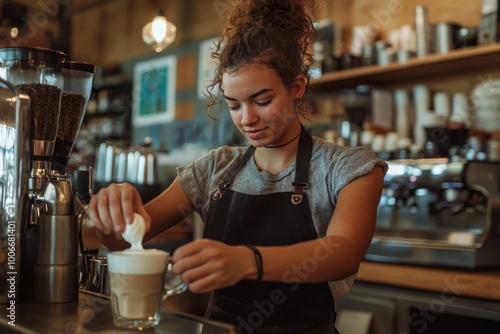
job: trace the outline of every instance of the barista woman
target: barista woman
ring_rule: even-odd
[[[133,211],[143,215],[148,225],[147,239],[173,226],[195,210],[200,214],[205,225],[203,239],[193,241],[177,249],[173,255],[175,272],[180,273],[192,292],[213,291],[207,317],[233,323],[240,333],[336,333],[334,300],[347,293],[373,235],[376,219],[376,209],[381,193],[386,164],[365,148],[339,147],[311,137],[300,121],[307,117],[308,69],[310,44],[315,35],[312,20],[316,6],[314,0],[240,0],[233,10],[212,57],[219,62],[212,86],[218,95],[212,96],[211,111],[217,106],[218,99],[223,98],[235,125],[250,143],[250,147],[221,147],[178,169],[178,176],[168,189],[144,206],[136,190],[130,184],[115,184],[103,189],[92,198],[90,205],[90,217],[97,226],[104,244],[113,249],[126,246],[113,235],[123,231],[126,223],[132,223]]]

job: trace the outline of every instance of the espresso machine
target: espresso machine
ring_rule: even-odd
[[[378,208],[376,229],[370,246],[364,259],[375,261],[417,265],[451,267],[473,270],[490,267],[500,267],[500,161],[475,160],[451,162],[446,157],[434,159],[393,160],[388,162],[389,168],[384,180],[384,188]]]
[[[24,300],[45,303],[77,302],[79,287],[78,247],[78,231],[84,218],[85,209],[74,189],[68,167],[69,158],[88,103],[95,67],[89,64],[65,61],[65,54],[53,50],[25,47],[0,48],[0,77],[12,96],[19,96],[30,102],[28,107],[24,105],[2,109],[0,125],[7,130],[1,132],[0,160],[2,164],[10,166],[9,175],[0,170],[0,179],[11,177],[16,182],[10,185],[1,183],[0,193],[2,212],[9,210],[14,214],[3,214],[0,225],[8,233],[15,229],[15,237],[7,240],[7,259],[5,272],[8,278],[12,275],[16,279],[15,294],[9,294],[9,286],[6,291],[8,299]],[[9,147],[8,135],[18,139]],[[24,154],[7,154],[8,149],[14,152],[29,152]],[[15,254],[15,261],[9,264],[10,254]],[[6,104],[10,98],[6,97],[1,103]],[[9,207],[15,202],[14,210]]]

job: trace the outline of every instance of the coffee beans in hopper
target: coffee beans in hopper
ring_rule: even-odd
[[[63,92],[62,97],[61,104],[61,108],[58,127],[57,134],[58,139],[66,141],[73,141],[75,138],[79,128],[81,118],[85,104],[85,97],[82,95]]]
[[[56,137],[57,131],[59,108],[59,105],[61,97],[61,89],[55,86],[45,84],[33,83],[28,84],[21,84],[17,86],[19,88],[29,95],[31,102],[32,139],[37,140],[54,141]]]
[[[58,125],[57,136],[54,152],[54,156],[69,156],[80,125],[81,117],[84,110],[85,102],[85,97],[80,94],[62,92],[61,107]]]

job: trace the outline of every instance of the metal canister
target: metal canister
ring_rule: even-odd
[[[102,256],[95,256],[90,261],[90,281],[89,290],[95,292],[103,294],[109,294],[109,282],[107,270],[107,266],[106,257]]]
[[[429,23],[427,7],[420,5],[415,5],[415,25],[416,47],[416,53],[417,57],[427,56],[432,53],[431,27]]]
[[[140,157],[137,172],[137,184],[155,185],[157,183],[158,179],[157,152],[152,147],[148,147],[143,149]]]
[[[490,139],[487,143],[487,156],[488,160],[493,161],[500,161],[500,139]]]
[[[105,183],[113,182],[114,180],[115,167],[116,157],[119,152],[119,148],[112,142],[106,142],[101,143],[97,151],[96,159],[96,163],[95,170],[96,170],[95,179],[98,182],[107,182]]]

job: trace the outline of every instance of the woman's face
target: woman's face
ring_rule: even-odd
[[[294,108],[294,99],[302,97],[305,85],[305,80],[296,80],[291,90],[286,87],[276,72],[261,64],[251,64],[243,67],[234,73],[225,73],[222,78],[222,86],[224,97],[228,105],[233,122],[254,147],[259,147],[270,145],[276,145],[286,141],[297,134],[296,126],[299,119]],[[293,129],[295,134],[288,131]]]

